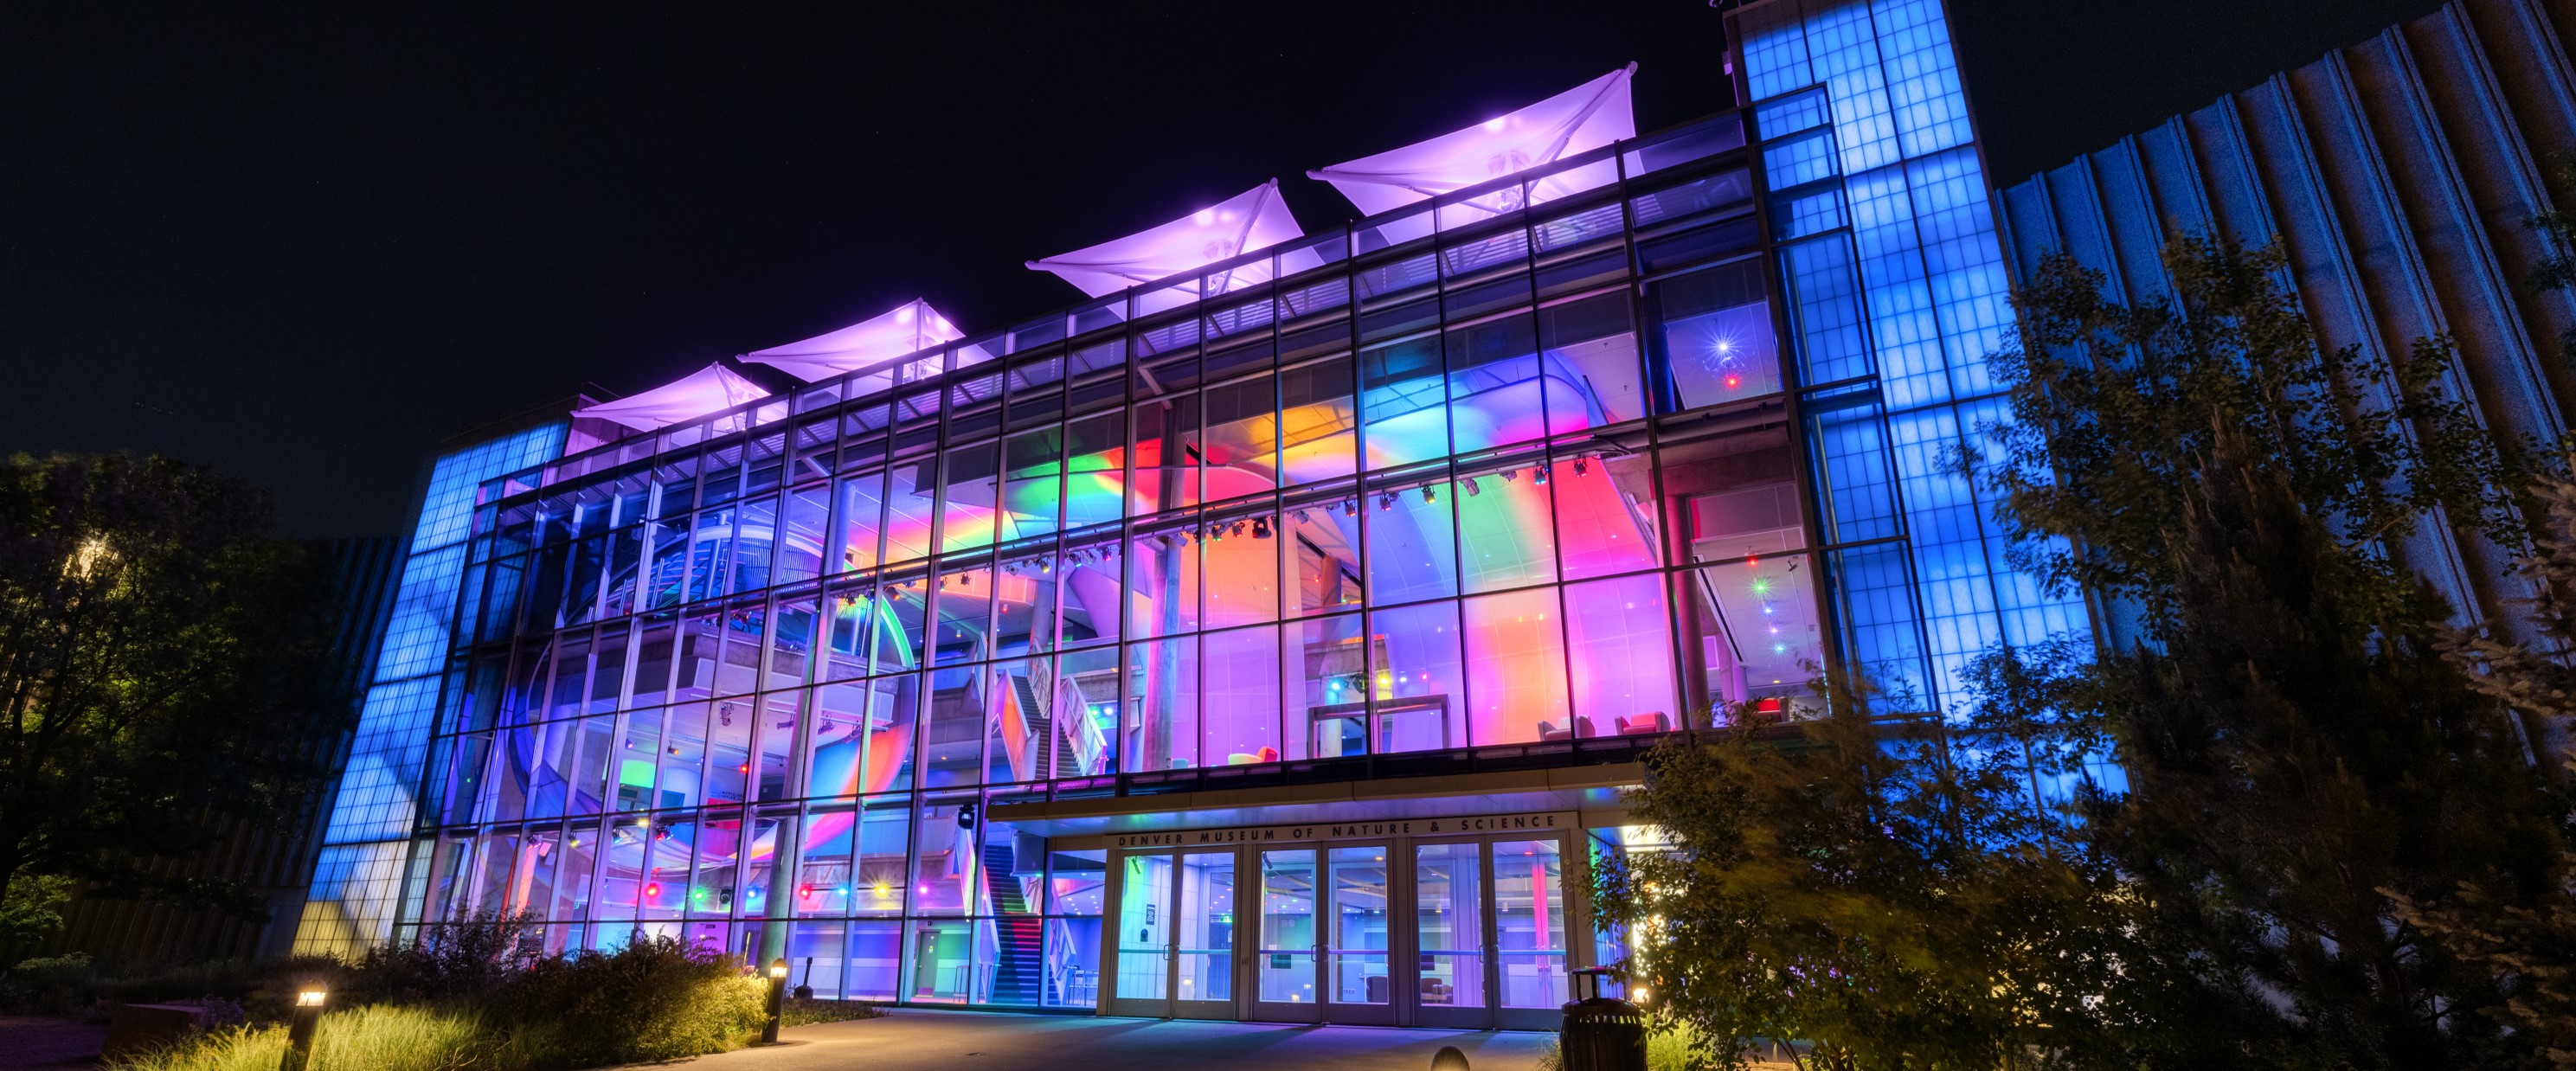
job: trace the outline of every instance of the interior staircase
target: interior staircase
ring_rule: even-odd
[[[1039,1006],[1044,989],[1043,921],[1027,906],[1014,870],[1015,852],[1011,843],[987,843],[982,852],[983,873],[995,918],[998,953],[989,1003],[996,1005]]]

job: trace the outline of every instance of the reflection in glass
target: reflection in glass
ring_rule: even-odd
[[[1327,956],[1331,1000],[1347,1004],[1388,1004],[1391,998],[1388,949],[1388,876],[1384,845],[1330,849],[1328,867],[1332,898]]]
[[[1315,1001],[1316,897],[1316,857],[1312,850],[1262,852],[1261,927],[1258,954],[1259,1001],[1309,1004]]]
[[[1176,998],[1183,1000],[1232,1001],[1235,886],[1235,855],[1231,851],[1183,855],[1176,950],[1178,975]]]
[[[1479,873],[1479,843],[1418,845],[1415,850],[1415,871],[1419,999],[1423,1006],[1484,1007],[1484,905]]]
[[[1166,855],[1130,855],[1124,861],[1119,912],[1118,957],[1115,998],[1158,1000],[1167,998],[1169,939],[1172,856]]]
[[[1562,866],[1558,841],[1505,841],[1492,844],[1498,950],[1503,1007],[1554,1008],[1566,1002],[1566,922]]]

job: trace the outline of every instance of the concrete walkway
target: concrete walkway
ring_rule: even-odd
[[[1198,1068],[1250,1071],[1426,1071],[1439,1047],[1456,1046],[1468,1056],[1474,1071],[1531,1071],[1554,1037],[1544,1033],[1429,1030],[1026,1015],[898,1009],[885,1018],[791,1028],[783,1032],[781,1045],[703,1057],[684,1063],[710,1071],[952,1071],[969,1068],[1008,1071],[1182,1071]]]

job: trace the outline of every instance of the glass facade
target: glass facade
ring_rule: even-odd
[[[1193,793],[1602,762],[1730,711],[1800,717],[1819,665],[1845,657],[1937,709],[1977,648],[2081,626],[2080,612],[2008,573],[1975,495],[1938,465],[1939,451],[1999,412],[1980,360],[2003,324],[2003,276],[1945,37],[1929,1],[1831,6],[1773,0],[1739,14],[1755,107],[1650,135],[693,422],[560,458],[521,443],[464,495],[433,490],[414,563],[449,578],[386,646],[382,717],[414,751],[374,780],[419,792],[383,807],[344,794],[332,824],[363,851],[316,889],[371,883],[363,925],[306,928],[309,948],[343,947],[485,912],[533,913],[547,950],[607,949],[655,933],[790,963],[817,995],[914,1002],[1490,1026],[1553,1013],[1567,971],[1616,946],[1582,932],[1583,835],[1339,836],[1301,845],[1138,850],[1022,824],[1031,808],[1154,795],[1185,829]]]
[[[1941,0],[1773,0],[1741,9],[1732,23],[1779,269],[1804,445],[1814,474],[1821,556],[1845,662],[1867,673],[1902,709],[1956,712],[1965,663],[2000,643],[2026,645],[2064,634],[2090,635],[2080,596],[2052,596],[2008,564],[1989,498],[1945,462],[1953,450],[1977,445],[1979,427],[2010,418],[1985,356],[2001,347],[2011,320],[2008,279]]]

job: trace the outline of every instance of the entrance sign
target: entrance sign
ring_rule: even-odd
[[[1107,846],[1123,848],[1185,847],[1285,843],[1385,837],[1423,837],[1462,834],[1572,830],[1581,827],[1576,811],[1544,812],[1463,813],[1444,817],[1259,826],[1240,826],[1110,835],[1100,838]],[[1089,838],[1059,838],[1059,843],[1085,840]]]

